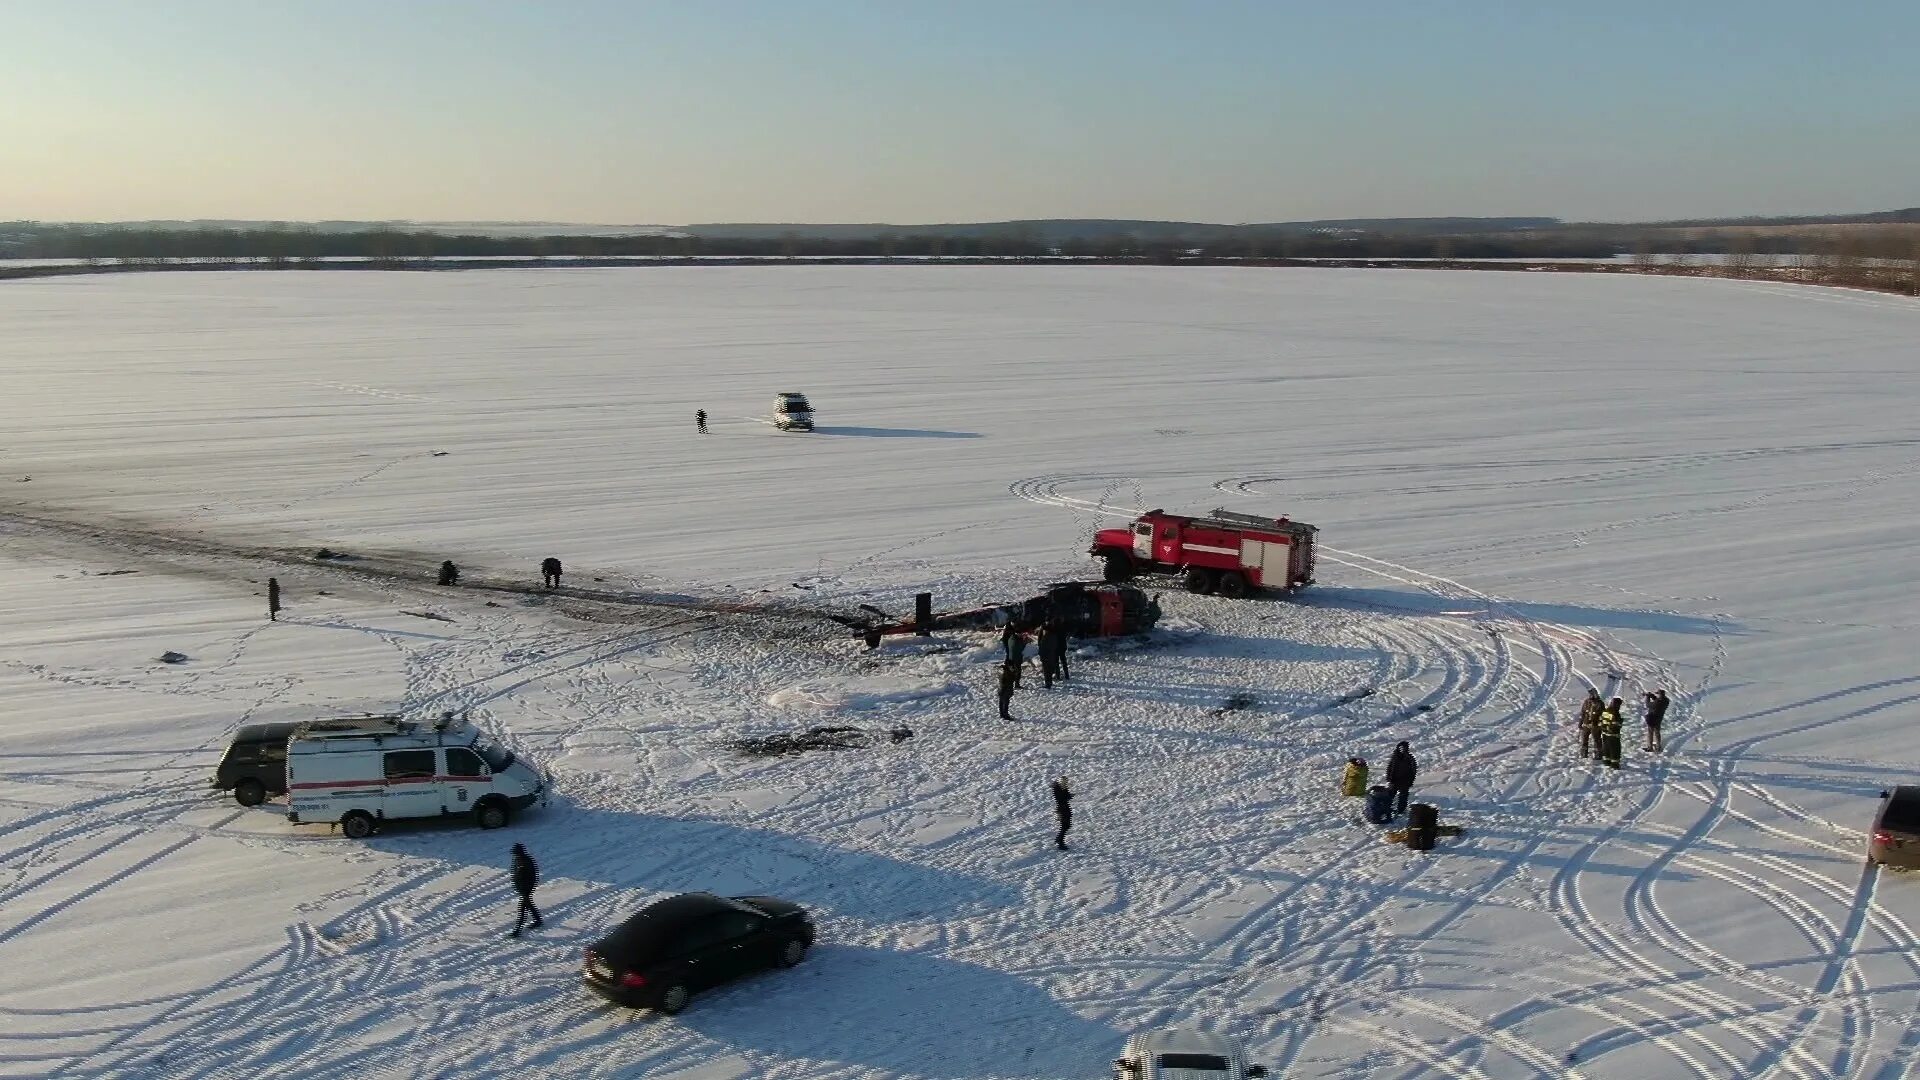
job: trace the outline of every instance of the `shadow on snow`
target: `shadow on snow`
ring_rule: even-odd
[[[976,439],[984,437],[975,432],[923,429],[889,428],[854,426],[820,426],[813,429],[814,434],[834,436],[875,438],[965,439]]]
[[[1042,988],[1014,974],[926,954],[824,943],[799,968],[745,981],[695,1003],[674,1021],[724,1046],[786,1058],[855,1065],[895,1075],[961,1078],[985,1075],[1047,1077],[1096,1075],[1120,1048],[1121,1034],[1065,1008]]]
[[[802,836],[710,820],[583,808],[561,797],[548,807],[526,810],[505,830],[482,832],[466,817],[389,822],[367,843],[374,848],[414,857],[463,863],[498,871],[500,890],[506,891],[510,846],[523,842],[539,864],[543,881],[573,880],[600,887],[561,904],[606,909],[588,919],[607,928],[661,895],[694,891],[731,895],[768,894],[788,899],[819,913],[883,921],[947,917],[957,910],[1008,905],[1019,899],[1011,888],[976,877],[835,846]]]
[[[1740,635],[1748,632],[1737,623],[1725,619],[1643,609],[1617,609],[1568,604],[1541,603],[1499,599],[1490,602],[1470,597],[1446,597],[1415,590],[1334,586],[1318,586],[1297,595],[1293,601],[1311,607],[1375,611],[1387,610],[1426,616],[1517,618],[1545,623],[1608,629],[1698,635]]]

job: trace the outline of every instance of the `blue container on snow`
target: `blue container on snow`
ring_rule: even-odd
[[[1387,825],[1392,819],[1393,791],[1386,785],[1374,785],[1369,789],[1365,804],[1365,815],[1368,821],[1377,825]]]

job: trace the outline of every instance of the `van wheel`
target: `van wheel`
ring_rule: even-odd
[[[481,803],[474,811],[477,824],[483,829],[497,829],[508,825],[509,815],[507,807],[498,800],[489,800]]]
[[[680,1013],[690,1001],[690,993],[684,985],[675,984],[666,988],[661,994],[655,1005],[656,1010],[667,1015],[674,1015]]]
[[[234,797],[240,805],[248,807],[258,806],[265,801],[266,793],[263,785],[258,779],[246,778],[239,781],[234,788]]]
[[[1232,599],[1246,598],[1250,591],[1246,577],[1241,572],[1233,571],[1225,571],[1220,574],[1218,580],[1216,588],[1219,595]]]
[[[360,840],[368,837],[374,832],[375,822],[371,815],[363,811],[354,810],[347,813],[340,820],[342,832],[350,839]]]
[[[1123,583],[1133,578],[1133,568],[1130,560],[1124,555],[1110,554],[1105,557],[1103,579],[1108,583]]]
[[[1211,593],[1215,587],[1215,576],[1213,571],[1207,567],[1188,567],[1184,575],[1184,584],[1188,591],[1195,594],[1204,594]]]
[[[799,938],[790,938],[784,944],[778,960],[779,966],[785,968],[791,968],[803,961],[807,953],[807,944]]]

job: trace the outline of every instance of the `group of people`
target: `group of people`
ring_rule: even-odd
[[[556,556],[543,559],[540,568],[544,587],[548,589],[557,588],[560,584],[563,568],[561,561]],[[439,567],[437,583],[442,586],[458,586],[460,571],[456,564],[446,559]]]
[[[1579,714],[1580,752],[1582,759],[1597,759],[1608,767],[1618,769],[1621,763],[1624,710],[1623,701],[1619,696],[1605,701],[1597,688],[1591,688]],[[1652,754],[1664,751],[1663,722],[1671,701],[1663,687],[1643,695],[1643,719],[1647,735],[1642,749]]]
[[[1027,635],[1011,622],[1002,633],[1003,658],[998,677],[998,693],[999,717],[1011,721],[1010,706],[1014,691],[1020,687],[1028,643]],[[1063,622],[1056,619],[1041,623],[1037,629],[1035,644],[1045,688],[1051,689],[1055,680],[1069,681],[1068,636]]]

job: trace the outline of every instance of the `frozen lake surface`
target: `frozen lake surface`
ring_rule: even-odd
[[[0,569],[8,580],[0,652],[0,1075],[206,1076],[1098,1077],[1134,1028],[1178,1023],[1237,1033],[1279,1075],[1904,1077],[1920,1066],[1920,877],[1863,870],[1864,834],[1884,785],[1914,781],[1920,575],[1920,302],[1854,292],[1706,279],[1366,270],[924,266],[85,276],[0,283]],[[994,651],[977,635],[866,647],[817,612],[1008,600],[1098,568],[1083,556],[1091,532],[1147,507],[1197,513],[1221,505],[1320,525],[1319,583],[1293,600],[1230,601],[1166,591],[1164,624],[1147,643],[1086,643],[1066,689],[1021,691],[1010,724],[993,718]],[[237,723],[398,708],[420,716],[458,708],[557,775],[560,797],[495,834],[457,824],[395,825],[362,844],[208,792],[205,780]],[[684,889],[783,895],[817,911],[824,940],[805,964],[705,995],[674,1020],[606,1008],[578,985],[579,950],[646,900]],[[1349,755],[1383,763],[1400,738],[1421,756],[1417,794],[1466,831],[1424,855],[1387,842],[1336,789]],[[1613,671],[1630,703],[1658,684],[1675,696],[1662,757],[1635,751],[1617,773],[1579,759],[1572,712]],[[916,732],[866,749],[751,759],[730,743],[824,723]],[[510,943],[506,846],[520,840],[542,861],[548,929]],[[1075,778],[1075,851],[1054,853],[1048,778]],[[820,430],[782,434],[763,420],[779,390],[811,397]],[[567,595],[520,593],[548,554],[566,561]],[[449,557],[484,590],[428,584]],[[263,619],[268,575],[286,588],[282,622]],[[356,558],[333,566],[302,560],[323,546]]]

